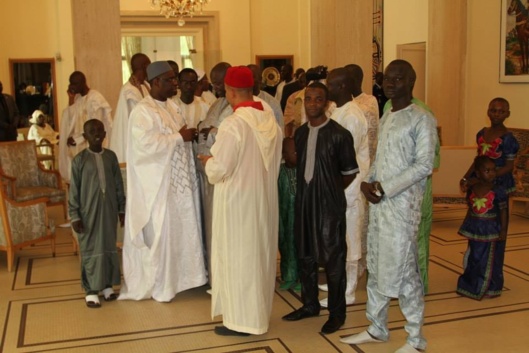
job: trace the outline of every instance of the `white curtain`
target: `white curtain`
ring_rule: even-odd
[[[184,68],[194,68],[192,55],[196,53],[196,51],[194,48],[194,37],[192,36],[184,36],[186,37],[181,37],[180,44],[181,42],[181,55],[183,63]]]
[[[129,75],[127,75],[127,79],[132,71],[130,64],[130,59],[133,55],[137,53],[141,53],[141,37],[121,37],[121,54],[123,55],[123,59],[127,65],[129,69]]]

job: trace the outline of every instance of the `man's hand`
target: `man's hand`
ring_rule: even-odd
[[[125,215],[124,213],[120,213],[118,214],[120,225],[123,229],[124,226],[125,219]]]
[[[364,195],[369,202],[374,204],[378,204],[381,200],[384,194],[384,192],[380,184],[381,183],[374,181],[376,182],[370,183],[362,182],[361,185],[361,190]]]
[[[181,134],[184,141],[187,142],[191,141],[197,138],[198,134],[196,129],[194,128],[188,129],[186,124],[180,129],[179,133]]]
[[[68,97],[69,105],[73,105],[75,100],[75,96],[76,94],[69,88],[68,87],[67,93]]]
[[[197,157],[201,162],[204,167],[205,167],[207,162],[212,156],[205,155],[201,154],[198,154]]]
[[[84,232],[84,226],[81,220],[79,220],[72,222],[71,225],[74,231],[79,234]]]
[[[216,134],[216,133],[218,130],[218,128],[211,126],[210,127],[204,128],[200,130],[200,134],[202,134],[204,138],[204,140],[207,140],[209,134]]]
[[[199,133],[203,135],[204,136],[204,140],[208,140],[207,139],[209,133],[212,128],[211,125],[210,127],[202,128]]]
[[[76,146],[76,142],[75,141],[72,137],[68,137],[67,141],[67,145],[70,146]]]

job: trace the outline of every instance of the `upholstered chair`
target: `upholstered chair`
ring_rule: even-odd
[[[48,218],[47,211],[48,198],[40,198],[33,200],[21,202],[17,202],[10,198],[6,191],[11,189],[3,184],[0,177],[0,251],[6,251],[7,255],[7,268],[10,273],[14,263],[15,255],[15,251],[42,241],[50,241],[52,254],[55,257],[55,228]]]
[[[67,218],[67,205],[66,192],[63,188],[60,174],[56,171],[45,170],[37,159],[35,140],[29,140],[27,141],[6,142],[0,143],[0,175],[6,180],[7,192],[14,201],[21,202],[38,199],[44,197],[48,199],[47,206],[59,205],[63,206],[64,213],[64,217]]]

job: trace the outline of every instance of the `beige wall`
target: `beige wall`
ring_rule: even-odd
[[[250,8],[250,0],[213,0],[203,9],[206,11],[217,11],[220,13],[219,20],[220,43],[221,49],[220,57],[222,61],[226,61],[234,65],[244,65],[248,64],[251,57]],[[147,0],[120,0],[121,11],[155,11],[149,4]],[[256,0],[259,1],[267,1],[265,0]]]
[[[308,0],[292,0],[288,1],[280,0],[251,0],[250,5],[251,21],[250,25],[251,37],[250,45],[251,49],[251,63],[255,62],[255,55],[293,55],[294,68],[302,67],[306,69],[309,67],[309,54],[305,39],[307,30],[305,26],[309,23],[309,14],[307,10],[309,2]],[[288,23],[288,27],[282,24]]]
[[[324,1],[312,0],[310,8],[311,12],[310,33],[311,46],[310,50],[311,66],[318,65],[326,65],[330,69],[353,63],[362,67],[366,78],[363,83],[363,90],[370,93],[373,85],[368,78],[372,69],[372,28],[373,6],[372,1],[358,0],[330,0]],[[355,15],[353,19],[351,14]]]
[[[73,44],[70,1],[60,0],[25,0],[24,2],[16,1],[2,1],[2,9],[0,13],[0,19],[3,29],[0,33],[0,78],[4,85],[4,92],[11,93],[11,87],[8,63],[8,59],[49,58],[55,57],[57,53],[61,54],[62,59],[55,62],[56,74],[57,100],[59,113],[67,104],[68,100],[66,90],[69,76],[74,69],[73,54]]]
[[[384,67],[393,60],[397,58],[397,45],[411,43],[427,42],[428,36],[428,0],[385,0],[383,7],[383,63]]]
[[[466,50],[459,50],[467,57],[462,60],[463,71],[460,76],[456,67],[452,67],[452,71],[429,74],[429,81],[447,77],[458,83],[463,101],[458,122],[451,118],[440,118],[452,123],[462,131],[457,132],[457,144],[468,145],[474,143],[476,131],[490,124],[486,113],[489,101],[494,97],[501,96],[509,100],[511,107],[511,117],[507,120],[506,125],[512,127],[529,128],[529,121],[526,117],[529,106],[529,84],[499,83],[500,29],[500,1],[486,0],[466,0],[466,28],[457,28],[455,22],[449,30],[466,32]],[[426,41],[428,51],[428,40],[437,36],[428,34],[428,26],[435,31],[435,25],[427,22],[428,14],[428,1],[418,0],[384,0],[384,66],[396,57],[396,45],[401,44]],[[450,82],[446,82],[438,91],[450,90]],[[445,41],[445,46],[440,48],[446,51],[450,50],[449,41]],[[450,14],[436,12],[432,16],[450,16]],[[450,37],[451,33],[440,30]],[[437,55],[444,55],[441,50]],[[448,132],[443,131],[444,138]],[[407,14],[406,19],[401,14]],[[448,0],[458,2],[461,0]]]
[[[467,15],[466,2],[457,0],[429,0],[429,29],[427,59],[427,97],[426,101],[435,114],[439,125],[442,129],[442,142],[446,145],[459,145],[464,144],[464,131],[466,124],[464,116],[465,94],[466,81],[465,72],[467,37],[466,33]]]
[[[72,0],[72,15],[74,43],[75,70],[82,71],[86,76],[88,86],[100,92],[107,100],[113,110],[117,103],[120,90],[122,86],[121,43],[119,0]]]
[[[467,52],[468,58],[466,68],[467,77],[465,113],[466,124],[465,133],[465,144],[474,144],[476,134],[479,129],[490,124],[487,115],[488,104],[493,97],[502,96],[510,102],[511,116],[506,122],[506,126],[521,128],[529,128],[529,119],[527,118],[529,110],[529,83],[508,84],[499,82],[500,22],[500,1],[467,0],[468,12],[468,43]]]
[[[341,33],[317,25],[329,20],[324,18],[314,19],[312,9],[322,6],[323,0],[213,0],[207,6],[207,11],[216,11],[219,15],[221,58],[235,65],[244,64],[253,61],[256,55],[294,54],[295,66],[308,67],[322,63],[318,57],[322,52],[322,41],[330,37],[330,33]],[[486,111],[489,100],[496,96],[503,96],[511,102],[511,117],[507,122],[507,126],[529,128],[529,120],[524,117],[528,108],[529,84],[500,84],[498,79],[499,55],[500,1],[486,0],[467,0],[467,53],[465,72],[463,122],[463,144],[472,144],[476,131],[488,124]],[[56,79],[59,112],[67,103],[66,90],[69,74],[74,70],[71,4],[66,0],[26,0],[22,1],[3,1],[0,19],[4,29],[0,34],[0,78],[4,83],[6,93],[11,91],[8,63],[9,58],[37,58],[54,57],[59,51],[63,60],[56,62]],[[385,0],[384,11],[384,45],[385,65],[396,57],[396,44],[428,41],[428,0]],[[120,0],[121,11],[153,11],[146,0]],[[348,39],[344,37],[325,54],[328,66],[332,59],[336,65],[342,65],[341,59],[349,57],[340,54],[344,49],[339,46]],[[321,7],[327,16],[333,16],[333,7]],[[359,8],[360,18],[371,18]],[[346,0],[327,0],[333,3]]]

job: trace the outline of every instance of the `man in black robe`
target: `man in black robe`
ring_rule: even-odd
[[[346,286],[345,263],[347,248],[345,236],[346,226],[345,214],[346,210],[346,201],[344,190],[354,179],[359,170],[356,159],[353,138],[349,132],[336,122],[327,118],[325,112],[329,102],[327,89],[322,83],[312,83],[305,91],[304,105],[308,122],[296,130],[295,137],[296,151],[298,160],[297,171],[297,184],[295,226],[295,236],[299,261],[303,306],[282,318],[288,321],[295,321],[309,317],[319,315],[320,307],[318,299],[318,265],[325,268],[329,290],[329,298],[328,302],[329,318],[320,331],[324,333],[333,333],[344,324],[346,313],[345,290]]]
[[[19,111],[17,106],[13,97],[7,94],[3,94],[3,85],[0,81],[0,141],[17,141],[17,128],[19,117]]]

